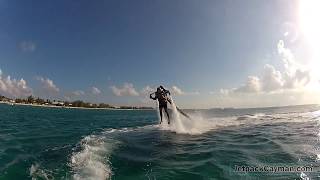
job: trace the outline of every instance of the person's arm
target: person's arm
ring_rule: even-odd
[[[169,90],[167,90],[162,86],[159,87],[163,90],[165,94],[167,94],[171,95]]]
[[[152,94],[154,93],[150,94],[150,99],[156,100],[156,96],[154,97],[152,97]]]

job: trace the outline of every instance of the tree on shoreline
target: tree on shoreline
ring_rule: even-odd
[[[27,97],[27,102],[30,104],[34,102],[34,97],[31,95]]]
[[[58,101],[54,100],[52,101],[48,99],[45,100],[39,97],[35,98],[35,97],[31,95],[24,99],[22,98],[17,98],[14,100],[1,95],[0,96],[0,101],[10,102],[12,101],[19,104],[30,104],[47,105],[51,105],[69,107],[74,107],[93,108],[111,108],[116,109],[116,107],[109,104],[104,103],[100,103],[98,104],[86,102],[80,100],[72,101],[74,102],[62,101]],[[150,107],[141,107],[125,106],[121,106],[120,109],[154,109]]]

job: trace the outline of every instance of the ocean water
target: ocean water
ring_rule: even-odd
[[[187,119],[177,113],[174,108],[171,112],[171,124],[158,125],[159,121],[157,111],[149,110],[96,110],[49,108],[0,104],[0,180],[47,179],[114,179],[118,180],[151,179],[179,179],[183,180],[192,179],[302,179],[320,179],[320,143],[319,139],[320,117],[320,106],[314,105],[272,108],[192,110],[185,111],[193,118]],[[235,172],[235,166],[312,166],[314,171],[278,172]]]

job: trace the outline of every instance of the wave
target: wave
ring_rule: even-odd
[[[163,123],[158,126],[162,130],[166,130],[174,132],[178,134],[185,134],[196,135],[205,133],[209,131],[215,130],[220,128],[227,127],[245,125],[255,125],[268,123],[268,124],[284,122],[304,122],[312,120],[320,120],[320,111],[301,113],[289,113],[269,114],[259,113],[255,114],[251,114],[239,116],[219,117],[208,118],[204,118],[200,112],[191,114],[189,113],[190,119],[180,115],[172,99],[172,111],[170,119],[170,125],[166,123],[167,119],[165,115],[163,117]]]
[[[101,180],[110,179],[112,172],[110,163],[109,158],[113,150],[116,146],[118,142],[112,139],[108,139],[104,136],[94,135],[89,135],[84,138],[80,143],[80,147],[82,150],[73,154],[71,157],[71,163],[70,165],[72,169],[73,173],[73,179],[80,180],[84,179]]]
[[[51,175],[52,173],[51,171],[42,169],[38,163],[34,163],[36,164],[32,164],[29,170],[29,175],[31,176],[32,180],[40,179],[51,180],[55,178]]]
[[[294,121],[292,122],[311,120],[313,116],[318,116],[318,113],[299,113],[277,114],[265,115],[267,114],[258,114],[239,116],[205,118],[199,113],[188,114],[192,117],[189,119],[180,115],[175,106],[172,102],[173,107],[171,115],[171,123],[169,126],[166,122],[166,116],[163,117],[164,119],[162,124],[158,125],[150,125],[133,127],[115,128],[110,128],[104,129],[99,135],[90,135],[83,138],[79,144],[79,151],[73,153],[70,160],[70,165],[72,169],[72,175],[73,179],[81,180],[82,179],[111,179],[112,173],[112,167],[109,160],[115,148],[117,148],[120,142],[116,135],[135,131],[156,130],[161,130],[170,131],[179,134],[198,135],[210,131],[227,127],[257,124],[265,123],[270,124],[276,122],[281,122]],[[41,174],[41,169],[37,172]]]
[[[89,135],[85,137],[80,141],[78,149],[81,149],[73,153],[70,160],[70,166],[72,170],[72,178],[76,180],[100,180],[111,179],[112,173],[112,168],[111,164],[109,160],[115,148],[117,148],[121,141],[115,139],[117,133],[124,133],[148,129],[155,129],[158,125],[145,125],[147,126],[130,127],[118,128],[120,129],[112,128],[108,128],[103,130],[100,134],[96,135]]]

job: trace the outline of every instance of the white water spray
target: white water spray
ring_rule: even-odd
[[[176,106],[172,97],[168,97],[171,99],[172,111],[172,124],[173,128],[178,132],[185,133],[188,131],[185,128],[183,124],[183,120],[181,119],[180,112],[178,112],[178,110]]]
[[[109,157],[112,152],[114,147],[118,142],[111,139],[108,139],[104,136],[90,135],[81,140],[81,144],[82,150],[78,152],[73,153],[71,157],[71,162],[70,164],[73,171],[73,175],[72,179],[77,180],[101,180],[110,179],[111,175],[112,175],[111,166],[109,161]]]
[[[238,117],[239,116],[221,117],[216,117],[204,118],[201,113],[188,113],[189,119],[181,114],[175,104],[173,98],[169,96],[171,100],[170,124],[166,123],[168,122],[167,117],[165,112],[163,110],[163,119],[162,123],[158,127],[162,130],[166,130],[174,132],[180,134],[188,134],[193,135],[206,133],[206,132],[217,129],[231,126],[235,126],[253,124],[257,124],[261,123],[261,119],[265,116],[264,114],[246,115]],[[160,123],[159,110],[157,106],[157,111]],[[157,104],[158,106],[158,101]],[[277,115],[272,115],[275,116]]]
[[[168,97],[171,99],[171,109],[170,120],[170,124],[166,123],[168,122],[165,114],[163,111],[163,119],[162,123],[159,127],[163,130],[167,130],[172,131],[176,133],[183,134],[200,134],[208,131],[214,127],[215,125],[212,121],[203,119],[200,115],[192,115],[190,119],[183,116],[181,114],[176,106],[172,97]]]

